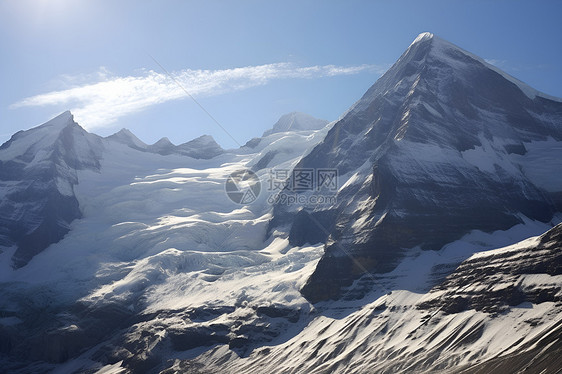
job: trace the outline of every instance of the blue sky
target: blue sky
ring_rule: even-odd
[[[298,110],[326,120],[335,120],[365,92],[422,31],[430,31],[488,60],[517,78],[550,95],[562,97],[562,1],[387,1],[141,1],[9,0],[0,2],[0,85],[0,143],[17,131],[39,125],[68,108],[74,112],[79,123],[89,131],[105,136],[125,127],[150,144],[165,136],[177,145],[203,134],[211,134],[224,147],[236,147],[271,127],[282,114]],[[166,74],[162,68],[169,72],[235,139],[226,134]]]

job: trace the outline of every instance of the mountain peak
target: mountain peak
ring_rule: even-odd
[[[181,154],[183,154],[194,158],[209,159],[223,153],[224,151],[211,135],[203,135],[199,137],[187,142],[182,144],[177,147],[177,151]]]
[[[59,138],[64,137],[64,133],[75,130],[86,132],[79,124],[74,121],[74,117],[70,111],[65,111],[52,119],[40,125],[24,131],[20,131],[16,133],[5,143],[0,148],[0,161],[13,159],[21,157],[25,154],[30,156],[35,154],[38,149],[50,149]]]
[[[42,125],[14,134],[9,141],[0,147],[0,206],[0,216],[5,218],[2,227],[18,227],[13,231],[4,231],[0,236],[0,241],[17,247],[12,256],[12,267],[17,268],[24,266],[37,254],[52,244],[62,239],[70,229],[70,224],[73,220],[82,216],[74,191],[74,186],[78,184],[77,171],[87,169],[99,172],[103,149],[102,141],[98,136],[87,132],[75,122],[71,113],[66,111]],[[19,232],[27,233],[22,236]]]
[[[300,161],[296,168],[311,169],[337,169],[340,175],[354,175],[338,193],[338,203],[322,211],[314,204],[303,205],[302,210],[276,205],[275,219],[279,222],[294,221],[288,235],[290,242],[303,244],[319,238],[326,243],[325,255],[302,290],[303,295],[313,301],[339,297],[342,286],[347,286],[355,280],[355,263],[360,260],[367,271],[390,272],[401,259],[403,248],[438,249],[473,230],[487,231],[505,230],[521,221],[520,215],[545,222],[551,219],[559,195],[544,195],[543,185],[559,192],[558,187],[548,184],[555,166],[551,164],[540,174],[520,161],[534,142],[544,142],[550,139],[562,141],[562,114],[560,104],[533,94],[524,83],[516,81],[478,57],[430,33],[419,35],[398,60],[330,130],[324,140]],[[324,227],[337,228],[327,234],[316,228],[315,221],[323,222]],[[363,223],[357,224],[357,206],[362,206]],[[511,185],[517,186],[507,195],[502,192]],[[341,256],[341,247],[354,257]]]
[[[156,147],[163,147],[174,146],[172,142],[167,137],[163,137],[151,146]]]
[[[433,39],[434,38],[434,34],[429,32],[423,32],[419,34],[412,43],[413,44],[427,40]]]
[[[130,130],[126,128],[123,128],[116,133],[116,134],[129,135],[127,136],[134,135]]]
[[[451,66],[459,68],[464,68],[470,61],[479,63],[498,74],[510,82],[516,85],[526,96],[532,100],[539,97],[558,102],[562,102],[562,98],[551,96],[543,93],[537,90],[495,66],[489,63],[484,59],[456,45],[429,32],[425,32],[418,35],[403,55],[407,55],[414,46],[428,42],[429,46],[426,52],[432,59],[447,63]]]
[[[199,137],[192,140],[194,141],[198,141],[202,143],[216,143],[215,139],[210,135],[204,134],[206,135],[202,135]]]
[[[107,137],[105,139],[116,141],[129,146],[135,149],[142,150],[146,149],[147,145],[143,142],[135,135],[129,130],[124,128],[114,134]]]
[[[461,48],[456,45],[429,32],[425,32],[418,35],[392,67],[382,76],[349,111],[357,113],[370,107],[374,100],[382,95],[405,90],[408,98],[416,90],[424,90],[428,92],[436,92],[437,86],[443,84],[463,85],[467,89],[472,90],[476,87],[484,90],[475,97],[483,94],[493,101],[494,95],[499,94],[501,98],[510,95],[512,100],[519,102],[527,98],[531,100],[538,98],[562,103],[562,99],[548,95],[538,91],[487,62],[482,58]],[[490,82],[494,82],[491,87],[503,87],[504,92],[493,94],[484,87],[490,86]],[[450,92],[449,99],[464,91],[459,87],[460,91]],[[476,76],[483,81],[478,83],[474,82]],[[431,84],[435,87],[427,88],[427,83]],[[470,112],[470,106],[466,105],[466,110]]]
[[[305,113],[299,112],[291,112],[280,117],[280,118],[277,122],[272,129],[266,131],[263,135],[264,137],[275,133],[290,131],[296,131],[317,130],[322,128],[326,126],[329,122],[329,121],[318,119]]]
[[[435,52],[439,50],[446,49],[452,49],[457,50],[472,58],[479,60],[479,61],[483,59],[473,54],[450,42],[432,33],[428,32],[424,32],[419,34],[409,46],[405,53],[407,53],[409,49],[418,44],[430,43],[431,49],[427,51],[435,56]]]
[[[73,114],[68,110],[67,110],[41,125],[38,126],[32,129],[31,130],[49,127],[52,128],[63,128],[69,125],[74,124],[79,126],[74,120]]]

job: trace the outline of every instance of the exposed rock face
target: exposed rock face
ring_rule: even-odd
[[[562,273],[562,223],[538,238],[525,241],[512,246],[493,251],[480,253],[463,262],[442,284],[433,288],[416,307],[421,310],[440,310],[447,314],[455,314],[470,310],[488,313],[493,317],[508,312],[514,307],[524,305],[531,308],[543,303],[552,303],[557,306],[559,315],[562,302],[562,286],[559,281],[559,277]],[[535,373],[555,373],[560,369],[562,345],[560,337],[562,332],[562,322],[558,322],[551,328],[546,328],[528,341],[505,350],[512,352],[465,368],[447,371],[463,373],[512,373],[516,372]],[[468,344],[478,341],[479,334],[475,331],[464,334]],[[524,321],[532,326],[540,326],[540,319]]]
[[[367,92],[329,132],[324,141],[299,163],[298,168],[337,168],[341,177],[337,203],[327,209],[336,211],[335,219],[319,228],[317,222],[311,222],[297,231],[322,232],[328,229],[330,233],[323,258],[302,292],[312,302],[339,297],[340,287],[348,285],[364,271],[385,272],[394,269],[406,248],[438,249],[474,229],[486,231],[503,230],[521,222],[520,215],[547,222],[560,207],[560,184],[552,185],[544,182],[546,174],[556,173],[558,164],[543,162],[543,174],[536,174],[526,161],[540,156],[529,157],[534,145],[562,140],[562,103],[546,98],[463,50],[430,34],[421,34],[391,69],[372,86]],[[278,205],[271,225],[290,223],[295,219],[295,208]],[[314,212],[327,208],[306,204],[304,210]],[[556,156],[544,154],[545,160]],[[323,235],[308,234],[309,238]]]
[[[65,112],[47,123],[31,130],[18,132],[7,142],[0,147],[0,184],[3,188],[0,193],[0,245],[7,247],[15,245],[17,249],[12,258],[13,266],[17,268],[26,265],[31,258],[53,243],[59,242],[69,230],[69,225],[74,220],[82,216],[72,187],[78,183],[76,171],[84,169],[98,170],[103,147],[99,137],[88,133],[75,123],[70,112]]]
[[[484,252],[465,261],[441,284],[428,293],[427,300],[417,306],[421,309],[433,309],[438,308],[447,313],[457,313],[470,309],[491,313],[500,313],[511,306],[515,306],[527,302],[538,304],[545,302],[562,302],[562,285],[554,281],[547,281],[553,277],[562,275],[562,223],[538,238],[538,243],[533,242],[525,246],[521,244],[498,251]],[[537,280],[539,275],[545,279],[541,282]]]

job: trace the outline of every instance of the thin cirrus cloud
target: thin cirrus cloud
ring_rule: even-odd
[[[113,76],[104,68],[94,75],[97,81],[77,85],[78,78],[65,76],[64,81],[73,85],[73,87],[29,97],[12,104],[12,108],[61,105],[71,108],[77,120],[88,129],[99,128],[110,125],[121,117],[137,112],[149,107],[169,101],[187,97],[186,92],[195,97],[214,96],[264,85],[275,79],[307,79],[356,74],[367,71],[381,74],[386,70],[386,66],[372,65],[362,65],[349,67],[329,65],[299,67],[289,63],[275,63],[262,65],[219,70],[197,70],[187,69],[172,73],[173,79],[165,74],[149,70],[142,71],[138,76]]]

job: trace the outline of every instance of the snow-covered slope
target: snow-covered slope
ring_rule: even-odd
[[[561,208],[562,186],[559,174],[562,139],[562,103],[531,92],[521,83],[516,83],[469,53],[427,32],[419,36],[398,60],[331,129],[326,138],[297,167],[308,169],[338,169],[340,178],[337,202],[330,206],[306,205],[277,205],[272,225],[280,230],[296,222],[307,227],[289,240],[298,243],[322,241],[326,243],[326,253],[303,291],[309,300],[316,301],[339,297],[341,287],[348,285],[364,271],[387,272],[393,269],[409,249],[419,246],[424,249],[437,250],[474,229],[488,231],[508,229],[521,221],[521,216],[547,222]]]
[[[406,290],[399,287],[388,293],[371,293],[360,303],[338,301],[330,303],[322,303],[314,310],[298,335],[278,340],[277,344],[261,346],[246,357],[242,357],[220,345],[193,359],[177,360],[167,373],[204,370],[231,373],[270,372],[283,373],[303,372],[310,373],[423,373],[428,372],[451,373],[556,373],[560,370],[562,343],[561,339],[562,263],[562,223],[539,237],[535,237],[507,247],[476,254],[464,262],[443,282],[427,293],[416,292],[414,281]],[[414,273],[432,263],[424,253],[406,268]],[[397,272],[390,276],[378,278],[377,283],[394,282]],[[471,238],[484,241],[492,239],[481,233],[473,233]],[[470,244],[468,237],[455,245],[460,247]],[[506,234],[497,232],[496,239]],[[521,225],[511,235],[521,230]]]

